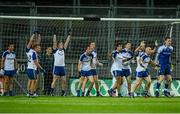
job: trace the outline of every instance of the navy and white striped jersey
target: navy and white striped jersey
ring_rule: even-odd
[[[15,70],[14,62],[16,58],[16,55],[14,51],[13,52],[9,52],[7,49],[6,51],[4,51],[2,56],[4,59],[5,60],[4,65],[4,70]]]
[[[38,60],[38,55],[35,50],[30,48],[26,48],[26,53],[28,61],[27,65],[27,69],[32,69],[37,70],[37,67],[34,62],[36,60]]]
[[[90,54],[83,53],[80,57],[79,61],[83,64],[82,65],[81,70],[86,71],[88,71],[92,69],[91,65],[93,57],[93,56],[94,55]]]

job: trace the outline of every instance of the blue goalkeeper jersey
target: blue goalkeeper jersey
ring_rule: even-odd
[[[166,65],[171,63],[171,56],[173,51],[173,47],[171,46],[169,46],[163,45],[159,47],[157,53],[155,62],[160,64],[161,65]]]

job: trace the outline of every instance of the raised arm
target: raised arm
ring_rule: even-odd
[[[134,52],[136,53],[140,50],[141,50],[142,47],[145,47],[145,41],[141,41],[140,45],[136,48]]]
[[[38,31],[38,35],[36,44],[39,45],[40,45],[41,40],[41,36],[39,32]]]
[[[27,45],[27,47],[28,49],[32,47],[30,46],[32,46],[35,34],[31,34],[33,35],[31,36],[29,41]]]
[[[66,50],[69,43],[70,39],[70,36],[71,38],[70,34],[69,34],[64,45],[64,47]]]
[[[57,45],[56,34],[54,34],[53,39],[53,49],[56,49],[57,47]]]
[[[141,48],[141,46],[138,46],[134,51],[136,54]]]

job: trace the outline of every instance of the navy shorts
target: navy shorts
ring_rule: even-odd
[[[28,78],[31,80],[36,80],[37,78],[37,70],[31,69],[27,69],[27,72],[26,70]]]
[[[53,74],[57,76],[65,76],[65,70],[63,66],[54,66],[53,70]]]
[[[169,64],[165,65],[160,65],[160,68],[158,72],[158,76],[161,75],[171,75],[171,68]]]
[[[122,75],[126,77],[131,75],[131,73],[130,69],[122,69],[123,73],[124,74]]]
[[[113,72],[113,76],[116,77],[117,77],[121,76],[122,78],[123,74],[123,71],[119,70],[114,70]]]
[[[136,72],[136,76],[140,78],[143,78],[148,77],[149,73],[148,71],[139,71],[141,72]]]
[[[4,72],[4,76],[13,77],[15,76],[16,72],[15,70],[5,70]]]
[[[81,70],[81,76],[85,77],[88,76],[92,76],[92,70],[86,71]]]
[[[97,76],[97,72],[96,69],[91,69],[92,74],[93,76]]]

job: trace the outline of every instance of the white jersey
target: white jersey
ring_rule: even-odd
[[[93,64],[93,68],[91,69],[96,69],[97,63],[97,53],[94,49],[94,51],[91,52],[93,53],[91,53],[93,57],[93,62],[92,60]]]
[[[81,70],[86,71],[88,71],[92,69],[91,64],[93,57],[93,55],[91,54],[87,54],[85,53],[81,55],[79,61],[82,63]]]
[[[16,55],[14,51],[13,52],[9,52],[7,49],[3,54],[2,57],[3,57],[5,61],[4,62],[4,70],[15,70],[14,62],[16,58]]]
[[[38,60],[38,55],[34,49],[28,48],[26,50],[27,59],[28,57],[27,69],[32,69],[37,70],[37,67],[34,62],[36,60]]]
[[[123,57],[122,57],[121,53],[115,50],[112,52],[113,63],[111,67],[111,72],[115,70],[122,70],[123,66],[122,65],[122,61]]]
[[[146,71],[148,67],[150,60],[151,60],[149,56],[145,53],[142,53],[138,56],[137,61],[137,66],[136,70],[137,72]]]
[[[65,64],[65,49],[63,48],[64,49],[59,49],[57,48],[53,50],[54,58],[54,66],[63,66],[64,68]]]
[[[125,49],[122,49],[121,53],[123,57],[124,58],[128,59],[133,57],[133,52],[132,51],[128,51],[128,50],[124,48]],[[125,62],[121,65],[123,65],[123,69],[131,69],[130,66],[130,60]]]

